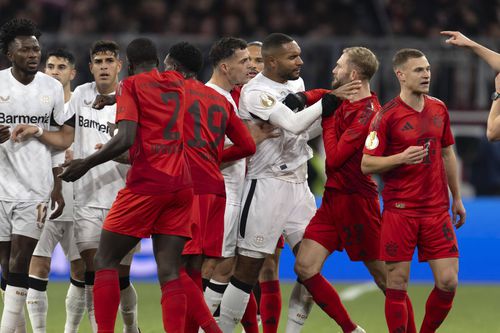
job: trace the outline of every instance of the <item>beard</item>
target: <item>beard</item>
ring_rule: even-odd
[[[300,69],[298,73],[297,74],[296,69],[292,69],[294,70],[285,71],[281,71],[279,72],[279,76],[285,80],[298,80],[300,77]]]
[[[334,90],[345,84],[349,83],[350,81],[348,77],[337,77],[335,75],[332,81],[331,86],[332,90]]]

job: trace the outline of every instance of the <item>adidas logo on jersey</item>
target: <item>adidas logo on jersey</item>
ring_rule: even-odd
[[[110,133],[110,129],[108,125],[105,125],[98,122],[98,121],[87,119],[80,115],[78,118],[78,126],[85,128],[92,128],[104,133]]]
[[[401,129],[401,131],[405,131],[414,129],[412,125],[408,122],[406,122],[404,126]]]
[[[7,124],[48,124],[50,120],[50,117],[47,113],[43,115],[39,116],[25,115],[11,115],[3,113],[0,112],[0,123]]]

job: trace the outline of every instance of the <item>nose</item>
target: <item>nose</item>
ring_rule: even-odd
[[[301,57],[297,57],[297,59],[296,64],[299,65],[303,65],[303,61],[302,61]]]

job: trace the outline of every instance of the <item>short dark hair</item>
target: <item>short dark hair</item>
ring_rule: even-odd
[[[409,59],[425,57],[424,53],[417,49],[405,48],[397,51],[392,60],[393,68],[397,68],[406,63]]]
[[[158,54],[156,46],[152,40],[148,38],[136,38],[129,43],[126,49],[126,55],[129,63],[134,65],[147,64],[158,64]]]
[[[90,50],[90,58],[92,59],[93,56],[98,53],[108,52],[112,52],[118,59],[120,49],[118,44],[116,42],[109,40],[101,40],[94,42]]]
[[[253,46],[255,46],[262,47],[263,43],[260,41],[251,41],[253,42],[249,42],[247,45],[248,47]]]
[[[237,50],[242,50],[246,49],[248,45],[246,41],[242,39],[233,37],[223,37],[214,43],[211,48],[209,52],[209,60],[213,67],[218,65],[221,61],[230,57],[234,55]]]
[[[196,75],[201,69],[203,65],[203,57],[201,51],[195,46],[187,42],[180,42],[175,44],[169,49],[168,53],[169,57],[175,61],[180,68],[178,69],[187,74],[191,73]]]
[[[289,43],[294,41],[294,39],[288,35],[281,33],[272,33],[266,37],[263,42],[262,46],[262,50],[263,54],[268,52],[272,49],[279,47],[281,47],[281,45]]]
[[[66,59],[70,65],[74,66],[75,64],[75,58],[73,54],[69,51],[66,49],[64,49],[60,48],[55,50],[47,52],[47,61],[50,57],[54,57]]]
[[[7,22],[1,26],[0,31],[0,47],[3,53],[7,54],[10,43],[18,36],[34,36],[38,39],[41,35],[40,31],[37,27],[34,22],[28,19],[19,19],[15,18]]]

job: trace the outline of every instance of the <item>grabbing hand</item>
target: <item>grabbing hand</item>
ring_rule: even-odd
[[[22,124],[16,126],[11,135],[11,139],[16,142],[20,142],[25,141],[34,136],[38,131],[39,130],[37,126]]]
[[[77,180],[82,177],[86,173],[87,173],[90,168],[89,167],[84,159],[74,159],[74,160],[66,162],[61,166],[65,169],[58,177],[67,182],[73,182]]]
[[[466,218],[466,211],[463,204],[461,199],[457,199],[459,200],[453,200],[452,207],[452,214],[453,214],[452,218],[452,222],[456,229],[460,228],[461,226],[465,224]],[[458,215],[459,219],[457,221],[457,217]]]
[[[10,131],[10,126],[8,125],[0,125],[0,144],[6,142],[10,137],[11,136]]]
[[[400,154],[402,164],[409,164],[409,165],[421,163],[425,157],[428,153],[428,149],[422,146],[410,146],[404,151]]]
[[[282,103],[287,106],[287,107],[293,111],[297,112],[303,110],[306,104],[306,96],[302,93],[298,92],[300,93],[291,93],[286,96]]]
[[[348,100],[351,99],[358,93],[361,88],[361,81],[359,80],[354,80],[341,86],[334,90],[332,90],[330,94],[334,95],[339,98]]]
[[[250,121],[246,122],[246,123],[251,135],[254,140],[256,145],[267,139],[279,137],[282,133],[276,127],[266,122],[257,123]]]
[[[92,108],[97,109],[99,110],[104,108],[106,106],[112,105],[116,103],[116,99],[115,95],[97,95],[96,98],[93,103]]]
[[[475,43],[470,39],[461,33],[457,31],[440,31],[441,35],[444,35],[449,37],[445,42],[452,45],[463,47],[472,47]]]

